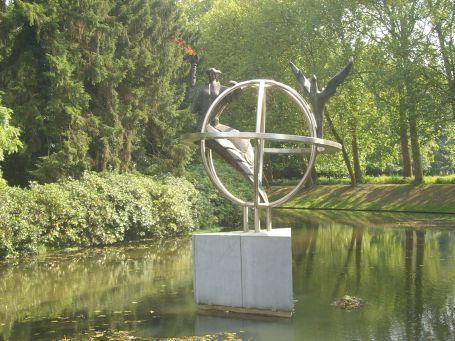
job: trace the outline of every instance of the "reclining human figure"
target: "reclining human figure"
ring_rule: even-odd
[[[212,139],[206,140],[206,145],[213,150],[247,179],[250,184],[254,184],[254,150],[249,139],[231,138],[227,139]],[[190,80],[189,97],[191,101],[191,111],[198,114],[197,121],[197,131],[202,131],[202,125],[209,108],[214,101],[218,96],[229,88],[220,84],[218,77],[222,72],[214,68],[207,69],[208,83],[203,86],[195,88],[196,78],[196,73],[199,60],[196,56],[192,61]],[[238,95],[234,93],[226,97],[224,102],[220,106],[221,108],[212,120],[204,129],[208,132],[239,132],[236,129],[220,123],[219,118],[223,109],[226,104]],[[259,192],[263,202],[268,202],[268,197],[262,185],[262,179],[259,179]]]

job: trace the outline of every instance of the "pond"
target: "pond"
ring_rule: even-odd
[[[449,216],[329,212],[301,210],[275,210],[274,215],[274,227],[292,227],[293,271],[295,310],[293,319],[247,317],[227,314],[207,315],[197,310],[192,294],[191,242],[189,237],[172,241],[133,243],[127,245],[78,251],[55,252],[44,256],[14,261],[0,262],[0,340],[70,340],[105,339],[126,340],[130,337],[141,339],[163,338],[224,333],[219,339],[234,337],[245,340],[340,340],[429,339],[444,340],[455,339],[455,217]],[[345,309],[331,304],[345,295],[360,297],[366,304],[356,309]]]

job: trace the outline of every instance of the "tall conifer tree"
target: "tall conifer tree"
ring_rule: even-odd
[[[165,0],[141,0],[117,1],[111,0],[66,2],[62,0],[48,1],[24,1],[16,0],[6,7],[0,21],[0,35],[5,38],[1,45],[0,90],[5,91],[5,103],[15,111],[14,119],[24,132],[24,148],[22,154],[7,159],[5,171],[11,179],[22,183],[29,179],[30,173],[41,181],[52,181],[67,175],[76,177],[86,169],[126,171],[133,169],[137,163],[145,169],[158,159],[168,160],[170,164],[177,162],[172,156],[175,152],[172,140],[184,120],[185,112],[177,110],[183,98],[184,91],[181,77],[184,67],[183,57],[174,39],[184,35],[177,3]],[[19,177],[18,169],[25,170]]]

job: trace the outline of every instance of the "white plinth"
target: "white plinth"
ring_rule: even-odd
[[[246,312],[261,313],[261,310],[272,312],[289,312],[293,311],[291,228],[258,232],[237,232],[198,234],[193,235],[193,280],[195,300],[197,304],[208,305],[214,308],[225,309],[229,307],[239,308],[238,312]]]

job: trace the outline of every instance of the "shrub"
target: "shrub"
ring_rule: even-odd
[[[446,176],[441,176],[427,177],[423,178],[425,179],[425,183],[430,183],[429,181],[433,180],[433,183],[438,184],[455,184],[455,175],[448,175]]]
[[[410,177],[394,176],[389,176],[384,175],[380,176],[365,176],[363,179],[363,183],[372,184],[412,184],[414,178]]]
[[[5,187],[0,192],[0,201],[1,205],[0,214],[0,259],[17,252],[24,253],[36,253],[40,240],[40,236],[41,232],[39,224],[36,222],[40,212],[40,208],[33,199],[33,195],[30,191],[26,191],[18,188],[13,188]]]
[[[56,183],[42,185],[33,183],[29,189],[23,189],[6,187],[0,193],[1,208],[0,213],[0,258],[20,253],[36,253],[39,244],[49,247],[104,245],[122,241],[144,238],[160,238],[188,233],[199,227],[198,217],[204,208],[201,204],[201,197],[194,187],[187,180],[170,176],[158,178],[133,174],[95,173],[86,172],[80,180],[68,179]]]
[[[235,228],[240,226],[243,222],[243,210],[219,193],[206,174],[201,164],[194,164],[188,168],[187,177],[198,191],[203,194],[198,205],[205,209],[199,211],[199,219],[202,228],[208,228],[219,225],[224,227]],[[242,198],[251,199],[252,188],[242,179],[240,175],[230,168],[230,166],[223,163],[216,164],[217,173],[225,186],[235,195]]]
[[[345,185],[349,185],[351,182],[350,178],[341,178],[327,177],[321,176],[317,178],[316,184],[321,185],[341,184]]]

